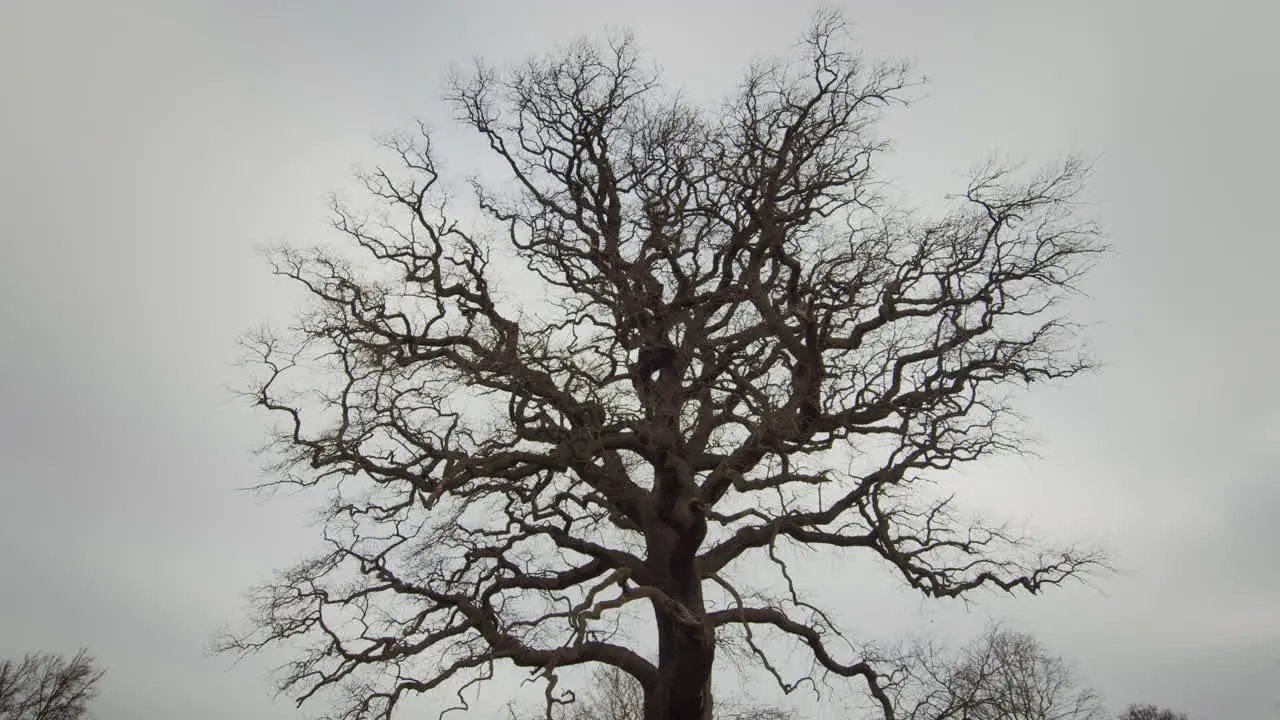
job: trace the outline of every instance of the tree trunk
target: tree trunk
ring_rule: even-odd
[[[695,585],[692,594],[681,598],[681,603],[694,613],[695,618],[674,613],[654,602],[659,642],[657,683],[645,696],[644,720],[712,720],[711,680],[715,646],[713,632],[700,620],[704,614],[700,589]]]
[[[706,533],[706,521],[701,506],[688,491],[689,484],[680,482],[678,472],[660,472],[655,479],[659,490],[658,514],[662,521],[647,538],[649,564],[663,580],[660,584],[665,597],[652,601],[658,636],[658,678],[654,686],[645,692],[644,720],[712,720],[711,679],[715,648],[714,630],[706,624],[701,582],[695,560],[698,549]]]

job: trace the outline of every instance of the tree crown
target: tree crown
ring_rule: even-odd
[[[1087,169],[1078,159],[1026,179],[1004,167],[983,167],[947,214],[931,218],[893,208],[878,196],[874,160],[886,146],[872,131],[881,108],[902,100],[912,78],[902,64],[870,64],[840,48],[838,21],[824,16],[812,27],[795,62],[756,65],[722,106],[702,109],[666,93],[625,37],[604,47],[581,43],[503,74],[486,67],[452,84],[447,99],[507,170],[509,185],[472,184],[477,207],[501,232],[466,225],[447,202],[427,132],[388,140],[400,168],[369,172],[364,184],[384,212],[370,216],[335,205],[335,228],[365,255],[360,263],[318,250],[284,250],[273,257],[276,272],[300,282],[315,301],[290,334],[258,333],[245,342],[261,372],[250,395],[284,421],[274,441],[281,481],[330,487],[332,501],[324,520],[329,551],[283,573],[257,597],[255,629],[223,644],[243,651],[282,641],[310,641],[282,682],[302,696],[340,684],[352,691],[342,717],[388,716],[402,695],[476,683],[504,660],[545,674],[552,703],[556,668],[599,662],[633,676],[648,695],[710,667],[711,645],[736,641],[789,690],[800,685],[772,661],[766,636],[789,638],[810,651],[820,671],[864,678],[888,714],[893,711],[871,658],[841,659],[827,643],[838,629],[796,590],[779,549],[787,544],[871,552],[926,596],[957,596],[982,587],[1035,592],[1097,564],[1091,553],[1029,551],[1005,529],[960,522],[947,499],[923,502],[917,486],[942,470],[1018,446],[1006,397],[1013,386],[1074,376],[1091,365],[1073,349],[1072,326],[1054,309],[1102,248],[1095,227],[1076,218],[1071,201]],[[500,251],[538,278],[546,301],[522,311],[501,300]],[[744,560],[754,556],[778,572],[780,593],[762,599],[738,578]],[[659,616],[659,659],[629,634],[640,600]],[[696,669],[666,671],[670,657],[702,656]]]

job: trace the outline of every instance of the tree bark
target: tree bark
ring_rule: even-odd
[[[710,630],[703,625],[691,626],[685,620],[657,610],[659,645],[658,679],[653,689],[645,695],[644,720],[712,720],[711,676],[714,648]]]
[[[666,594],[682,606],[679,610],[671,608],[666,600],[653,602],[658,636],[658,679],[645,696],[644,720],[711,720],[712,714],[711,681],[715,647],[713,630],[706,624],[700,583],[680,578],[667,589]],[[692,557],[687,565],[692,569]]]
[[[661,587],[664,597],[652,601],[658,636],[658,679],[645,693],[644,720],[712,720],[711,680],[715,648],[714,630],[707,622],[700,577],[696,564],[696,554],[706,533],[704,510],[678,472],[665,469],[655,476],[658,489],[658,514],[661,521],[648,538],[648,562],[664,580]]]

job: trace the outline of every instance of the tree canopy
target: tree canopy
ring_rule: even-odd
[[[897,207],[882,196],[876,161],[888,143],[874,131],[882,109],[906,99],[914,80],[903,64],[871,63],[847,51],[839,18],[820,15],[791,60],[757,63],[719,106],[697,106],[666,90],[627,36],[602,45],[581,42],[503,73],[485,65],[453,82],[445,98],[506,170],[505,182],[471,181],[473,205],[462,211],[439,173],[429,131],[387,140],[396,165],[363,175],[374,210],[335,205],[335,227],[354,252],[287,248],[272,256],[276,272],[301,284],[312,303],[288,331],[256,333],[245,341],[257,375],[248,395],[282,421],[272,441],[274,482],[320,487],[329,496],[322,553],[281,573],[256,594],[252,627],[220,644],[236,652],[286,644],[299,654],[283,671],[282,687],[304,701],[323,689],[340,689],[337,718],[389,717],[407,693],[446,698],[491,676],[496,663],[526,668],[545,679],[548,710],[564,699],[557,673],[573,666],[606,666],[632,677],[642,691],[646,720],[709,718],[716,647],[736,646],[790,692],[820,673],[860,680],[886,717],[893,717],[893,667],[872,650],[851,642],[789,574],[782,550],[791,545],[876,557],[926,597],[957,597],[984,588],[1034,593],[1098,566],[1096,553],[1041,547],[1000,526],[974,524],[954,510],[949,496],[923,490],[959,464],[1022,448],[1011,400],[1017,387],[1071,377],[1090,368],[1059,305],[1103,248],[1096,227],[1078,217],[1073,201],[1088,168],[1076,158],[1038,174],[985,165],[940,216]],[[776,655],[794,645],[809,654],[813,670],[796,676]],[[534,282],[537,302],[519,306],[508,299],[516,277]],[[773,572],[778,592],[758,593],[742,574]]]
[[[7,660],[0,662],[0,720],[79,720],[87,715],[89,702],[96,696],[99,682],[105,673],[87,652],[82,650],[70,658],[52,653],[28,653],[21,661]]]

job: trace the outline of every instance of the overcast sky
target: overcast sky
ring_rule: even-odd
[[[800,2],[240,2],[4,0],[0,5],[0,466],[0,657],[88,646],[110,670],[95,714],[102,720],[302,717],[288,701],[270,699],[264,662],[231,663],[203,652],[213,631],[241,616],[245,589],[304,554],[314,536],[302,498],[263,499],[237,490],[259,479],[253,449],[265,420],[234,399],[236,338],[245,329],[289,317],[296,299],[268,274],[256,247],[325,238],[325,193],[347,186],[351,166],[376,158],[371,136],[427,117],[453,139],[437,99],[448,67],[481,56],[502,64],[611,27],[631,27],[673,85],[708,98],[730,89],[751,57],[785,53],[812,9]],[[939,631],[960,638],[995,617],[1033,633],[1075,665],[1116,710],[1135,700],[1173,706],[1199,720],[1280,718],[1280,544],[1271,528],[1280,505],[1280,324],[1277,320],[1276,168],[1280,167],[1280,45],[1272,37],[1280,12],[1264,3],[1097,2],[843,3],[859,44],[869,56],[910,58],[930,80],[922,101],[881,128],[898,141],[887,166],[901,190],[924,205],[962,187],[966,169],[995,151],[1036,162],[1077,150],[1098,160],[1089,196],[1116,249],[1087,282],[1088,297],[1074,307],[1103,371],[1025,400],[1041,457],[968,468],[958,491],[1054,538],[1106,545],[1122,573],[1036,599],[934,608],[908,598],[885,573],[841,588],[858,634]],[[447,150],[462,174],[474,143]]]

